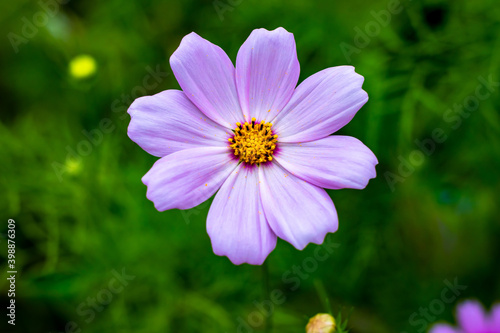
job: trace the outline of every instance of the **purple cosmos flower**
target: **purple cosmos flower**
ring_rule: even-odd
[[[170,65],[183,91],[169,90],[157,94],[136,99],[128,110],[131,120],[128,130],[129,137],[150,154],[161,157],[142,179],[147,186],[147,196],[159,211],[193,208],[216,194],[207,217],[207,229],[215,254],[226,256],[235,264],[246,263],[260,265],[275,247],[278,236],[301,250],[309,243],[321,244],[327,233],[338,230],[337,214],[332,200],[323,188],[335,189],[348,188],[363,189],[375,175],[376,156],[361,142],[350,136],[328,136],[347,124],[368,99],[367,93],[361,89],[364,78],[356,73],[351,66],[332,67],[314,74],[296,87],[300,71],[293,34],[281,28],[271,31],[255,29],[239,50],[235,66],[221,48],[193,33],[184,37],[179,47],[170,58]]]
[[[487,314],[481,304],[476,301],[469,300],[461,303],[457,308],[456,316],[459,326],[460,327],[455,328],[449,325],[441,324],[434,325],[429,332],[432,333],[500,333],[500,304],[495,305],[492,310],[491,314]]]

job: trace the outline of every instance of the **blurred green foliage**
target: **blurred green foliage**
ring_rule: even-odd
[[[66,323],[73,321],[84,332],[232,332],[257,308],[253,300],[262,301],[261,267],[232,265],[227,258],[214,255],[204,226],[209,204],[184,212],[175,210],[159,213],[146,198],[141,178],[156,160],[127,138],[128,106],[135,97],[179,87],[167,62],[185,34],[194,31],[223,48],[234,61],[239,47],[253,29],[284,27],[295,35],[302,80],[323,68],[350,63],[365,77],[364,88],[371,98],[353,120],[338,133],[358,137],[379,157],[378,175],[364,191],[347,190],[329,191],[339,213],[340,229],[327,240],[340,246],[294,289],[284,276],[298,277],[292,270],[314,256],[315,244],[300,252],[282,240],[268,259],[271,289],[281,289],[287,301],[274,307],[274,332],[303,332],[309,316],[325,311],[323,299],[326,293],[335,312],[353,310],[348,323],[352,332],[418,332],[434,320],[452,321],[456,299],[421,324],[420,310],[441,297],[447,279],[468,286],[459,298],[477,298],[488,306],[500,298],[500,231],[498,201],[500,190],[500,90],[499,86],[467,116],[445,120],[447,110],[475,95],[480,76],[500,82],[500,7],[497,0],[401,1],[401,11],[376,30],[376,13],[389,9],[389,0],[318,1],[234,0],[206,1],[83,1],[73,0],[53,8],[56,12],[33,31],[23,27],[44,9],[38,1],[1,1],[0,20],[4,38],[0,48],[0,89],[2,108],[0,119],[0,174],[2,219],[0,229],[5,235],[8,217],[17,221],[17,332],[64,332]],[[407,161],[420,150],[414,140],[427,140],[440,128],[448,138],[435,145],[434,152],[401,174],[401,158]],[[92,310],[87,298],[104,297],[115,274],[123,271],[135,277],[103,307]],[[95,58],[95,73],[78,79],[70,75],[70,61],[81,54]],[[145,76],[158,69],[163,72],[153,89],[142,89]],[[83,132],[98,129],[103,137],[92,144]],[[0,279],[2,305],[7,301],[7,281]],[[0,238],[0,256],[6,260],[5,239]],[[347,58],[340,45],[357,47]],[[392,191],[386,177],[399,176]],[[358,32],[371,33],[361,46]],[[10,32],[22,37],[14,46]],[[325,292],[317,294],[317,282],[323,283]],[[87,150],[84,157],[68,151]],[[2,259],[2,278],[7,268]],[[7,323],[3,314],[0,327]]]

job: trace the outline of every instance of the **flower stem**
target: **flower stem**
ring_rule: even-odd
[[[262,269],[263,291],[263,301],[264,301],[268,300],[270,295],[269,274],[267,259],[262,265]],[[265,323],[264,332],[266,333],[270,333],[272,330],[272,312],[270,312],[265,318]]]
[[[333,314],[329,298],[324,285],[322,281],[318,279],[314,279],[314,285],[316,290],[324,309],[324,311],[333,315]]]

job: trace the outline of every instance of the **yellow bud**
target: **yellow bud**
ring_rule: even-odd
[[[306,333],[334,333],[336,326],[335,319],[329,314],[318,314],[310,319],[306,327]]]
[[[79,174],[82,169],[82,163],[78,160],[71,158],[65,160],[65,168],[69,173],[74,175]]]
[[[97,68],[96,62],[94,58],[88,55],[79,55],[71,60],[69,64],[69,71],[72,76],[77,79],[82,79],[90,76],[94,74]]]

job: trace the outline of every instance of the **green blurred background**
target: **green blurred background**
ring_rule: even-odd
[[[459,299],[477,298],[488,307],[500,297],[500,230],[498,202],[500,191],[500,86],[482,86],[482,78],[500,82],[500,7],[497,0],[403,1],[398,5],[386,0],[314,1],[241,0],[199,1],[117,1],[75,0],[47,8],[42,1],[1,1],[0,91],[1,101],[0,133],[1,291],[2,309],[7,303],[6,231],[8,218],[17,220],[17,327],[7,326],[5,312],[1,315],[0,332],[264,332],[264,324],[245,328],[241,321],[260,321],[258,304],[262,299],[262,267],[232,265],[227,258],[214,256],[205,227],[209,203],[185,212],[175,210],[159,213],[146,198],[141,178],[156,161],[125,135],[129,120],[126,110],[134,97],[179,87],[167,62],[184,35],[194,31],[223,48],[234,62],[239,47],[254,28],[284,27],[295,35],[301,70],[300,81],[325,67],[352,64],[363,77],[370,100],[339,134],[356,136],[375,152],[379,161],[377,176],[364,191],[348,190],[329,191],[338,209],[340,230],[326,239],[337,246],[325,261],[314,264],[315,244],[300,252],[282,240],[267,259],[270,288],[283,291],[286,302],[273,305],[273,332],[303,332],[308,317],[325,310],[324,295],[329,297],[334,313],[350,314],[350,332],[422,332],[435,320],[453,321],[453,311]],[[457,298],[443,302],[447,282],[468,286]],[[119,289],[112,270],[134,276]],[[159,72],[156,83],[145,88],[143,81],[151,71]],[[414,140],[424,141],[435,149],[427,156]],[[447,139],[436,142],[431,137],[441,128]],[[91,306],[89,296],[110,304]],[[454,112],[453,107],[465,104],[470,111]],[[94,131],[94,143],[83,133]],[[487,98],[476,99],[476,88]],[[74,58],[89,54],[80,64]]]

